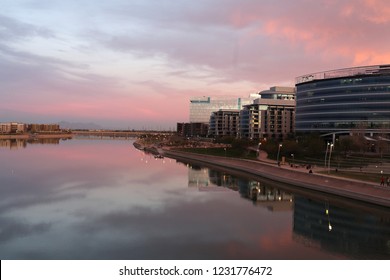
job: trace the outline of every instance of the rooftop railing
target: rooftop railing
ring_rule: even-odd
[[[350,77],[364,75],[390,74],[390,64],[382,65],[366,66],[347,68],[327,71],[308,74],[300,76],[295,79],[296,84],[299,84],[316,80],[332,79],[333,78]]]

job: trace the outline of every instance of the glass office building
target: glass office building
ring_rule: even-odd
[[[209,123],[211,114],[221,109],[236,110],[241,110],[244,105],[251,104],[255,99],[260,96],[257,94],[253,94],[246,98],[222,97],[197,97],[191,98],[190,103],[190,122]]]
[[[302,76],[296,78],[296,132],[314,132],[312,131],[335,133],[350,132],[354,130],[363,130],[368,133],[390,133],[390,65],[376,65],[370,66],[349,68],[316,73]]]

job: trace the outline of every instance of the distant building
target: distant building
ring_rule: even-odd
[[[212,113],[210,119],[209,136],[215,137],[232,136],[236,137],[238,133],[239,121],[239,110],[232,110],[222,109]]]
[[[251,104],[257,97],[258,99],[258,94],[254,94],[246,98],[222,97],[195,97],[190,100],[190,112],[189,121],[196,123],[209,123],[211,114],[221,109],[237,110],[241,110],[244,105]]]
[[[15,133],[24,133],[26,130],[26,125],[22,123],[14,122],[6,122],[4,123],[0,123],[0,133],[4,133],[5,134],[10,133],[14,134]]]
[[[263,138],[277,138],[282,139],[294,132],[295,122],[295,89],[291,87],[273,87],[268,90],[260,92],[260,98],[256,99],[252,104],[246,105],[244,107],[240,112],[239,135],[240,138],[258,139]]]
[[[60,127],[59,124],[29,124],[28,126],[28,130],[33,133],[38,132],[55,132],[60,131]]]
[[[11,123],[0,123],[0,133],[11,133]]]
[[[57,124],[29,124],[14,122],[3,122],[5,123],[0,123],[0,133],[7,134],[12,134],[29,132],[33,133],[42,132],[48,133],[53,132],[57,132],[61,131],[60,126]]]

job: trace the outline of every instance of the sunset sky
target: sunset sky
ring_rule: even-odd
[[[309,73],[346,67],[390,63],[390,2],[386,0],[293,0],[176,0],[105,0],[0,0],[0,122],[10,121],[55,123],[60,121],[77,122],[93,122],[105,128],[142,129],[175,129],[177,122],[188,122],[189,112],[189,98],[196,96],[219,96],[223,95],[244,97],[275,85],[294,86],[295,77]]]

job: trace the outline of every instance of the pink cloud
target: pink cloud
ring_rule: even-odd
[[[269,1],[199,0],[190,5],[164,2],[151,6],[146,3],[136,5],[118,1],[117,5],[107,4],[94,4],[97,17],[93,29],[88,25],[84,25],[84,10],[74,11],[64,2],[57,20],[74,28],[64,32],[60,24],[41,26],[35,22],[28,22],[29,17],[13,18],[0,17],[0,24],[6,25],[6,33],[19,36],[2,36],[0,42],[0,77],[2,102],[0,116],[14,119],[19,115],[62,120],[81,118],[127,123],[174,123],[188,120],[188,103],[190,97],[198,95],[233,95],[246,96],[250,93],[275,85],[293,86],[295,76],[318,71],[369,64],[390,63],[390,7],[386,0],[306,1]],[[70,46],[66,52],[54,50],[63,48],[64,42]],[[37,19],[45,19],[45,14],[40,14],[38,9]],[[29,44],[34,38],[37,44],[30,48]],[[67,17],[70,12],[77,25]],[[59,35],[67,33],[66,40]],[[58,12],[54,4],[49,7]],[[118,65],[122,71],[113,68]]]
[[[314,10],[308,7],[307,11],[300,6],[300,10],[294,10],[289,14],[284,14],[278,17],[265,20],[264,28],[261,31],[272,40],[276,40],[280,43],[284,41],[290,48],[299,48],[307,54],[316,53],[321,62],[337,57],[343,60],[349,61],[350,65],[344,67],[365,64],[374,64],[389,63],[390,51],[384,47],[390,43],[390,37],[385,35],[389,33],[387,24],[390,20],[390,9],[385,1],[369,0],[358,3],[355,1],[338,2],[332,1],[328,1],[326,6],[321,9]]]
[[[390,22],[390,9],[389,2],[385,0],[363,0],[364,7],[368,9],[368,12],[364,14],[364,17],[370,21],[371,21],[377,24],[385,24]]]

